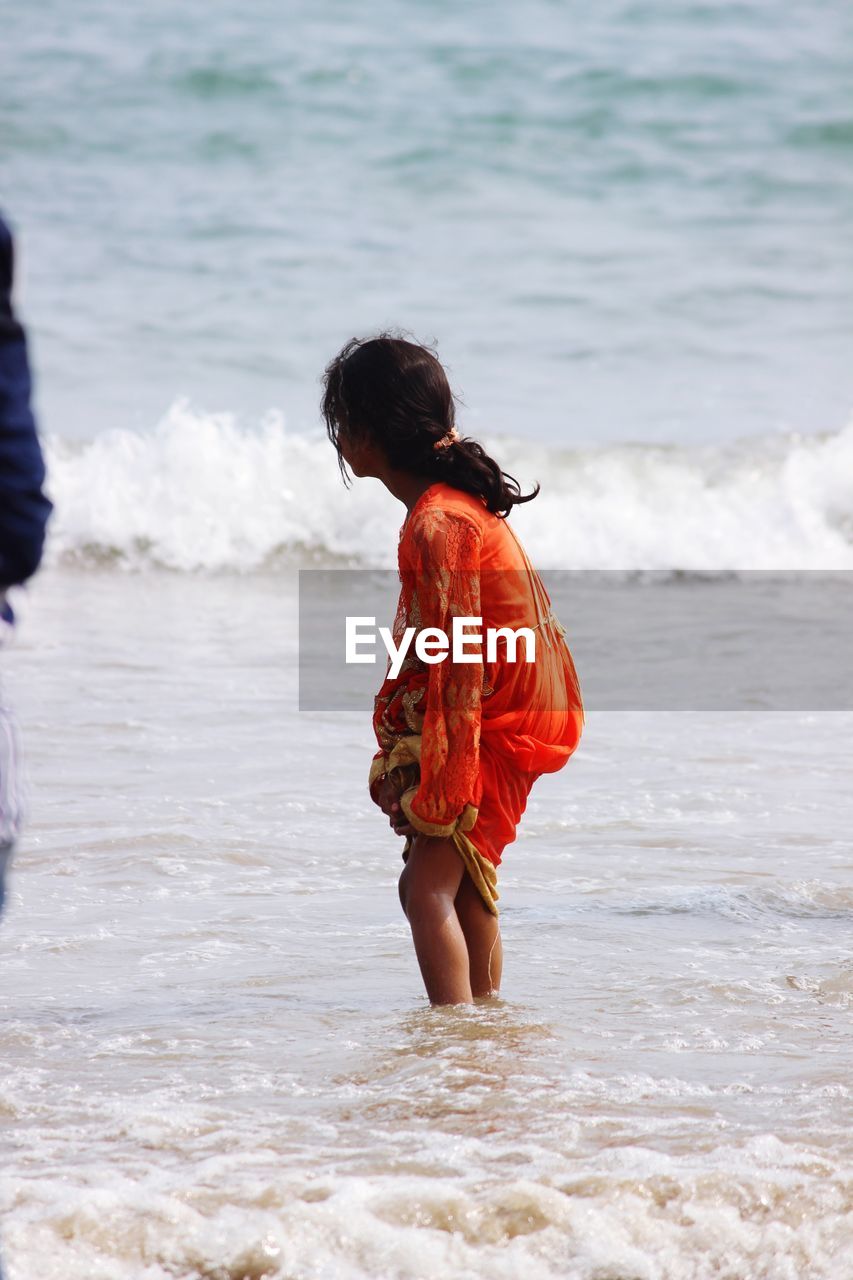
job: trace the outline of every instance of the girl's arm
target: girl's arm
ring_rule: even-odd
[[[400,797],[403,809],[413,828],[431,836],[450,835],[467,808],[467,826],[472,824],[478,802],[479,750],[483,662],[454,663],[450,655],[429,667],[420,750],[420,780],[416,791],[411,790]],[[482,536],[477,525],[466,517],[431,509],[422,515],[412,533],[412,550],[407,571],[413,573],[413,587],[420,610],[420,628],[437,627],[452,640],[453,619],[459,617],[481,618],[480,567]]]
[[[369,779],[368,783],[370,796],[374,803],[379,804],[378,791],[386,775],[386,753],[380,749],[373,757],[369,774]]]

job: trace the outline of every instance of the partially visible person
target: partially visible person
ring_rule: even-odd
[[[0,646],[13,625],[14,617],[6,595],[7,588],[23,583],[34,574],[41,560],[46,526],[52,507],[44,493],[45,469],[30,403],[31,385],[25,333],[16,319],[12,308],[13,246],[10,231],[0,215]],[[20,797],[16,735],[11,714],[4,704],[0,687],[0,911],[4,900],[5,873],[20,829],[22,815]]]

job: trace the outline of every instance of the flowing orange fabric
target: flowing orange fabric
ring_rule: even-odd
[[[436,628],[451,638],[454,618],[482,618],[482,626],[465,628],[469,637],[483,636],[482,646],[470,639],[467,649],[475,661],[422,662],[412,644],[397,676],[387,675],[376,699],[373,722],[379,748],[371,770],[371,785],[390,768],[410,766],[412,783],[401,800],[404,811],[414,829],[432,835],[452,835],[487,905],[496,912],[495,868],[514,835],[535,778],[561,768],[577,747],[584,722],[583,704],[574,665],[546,591],[508,523],[489,512],[481,500],[444,484],[434,484],[416,502],[401,531],[399,549],[401,590],[393,631],[397,645],[407,628]],[[492,655],[486,651],[485,634],[488,628],[528,629],[534,637],[535,661],[528,661],[525,638],[518,640],[514,662],[507,639],[499,639]]]

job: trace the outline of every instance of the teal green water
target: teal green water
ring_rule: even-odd
[[[89,436],[111,426],[150,427],[182,393],[207,411],[230,410],[250,421],[273,405],[299,430],[317,424],[318,374],[349,335],[393,324],[439,344],[472,429],[581,445],[600,440],[714,442],[789,428],[809,433],[839,430],[849,417],[853,185],[853,12],[840,0],[786,9],[757,0],[737,4],[533,3],[506,5],[290,3],[114,5],[94,0],[26,6],[19,0],[3,7],[4,72],[0,98],[0,200],[20,229],[23,259],[22,306],[32,326],[45,426],[60,435]]]

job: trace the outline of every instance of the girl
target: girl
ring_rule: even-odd
[[[521,818],[532,783],[543,773],[561,769],[578,744],[585,717],[576,672],[544,588],[506,518],[514,505],[534,499],[540,486],[527,495],[474,440],[460,438],[455,427],[455,402],[442,366],[429,349],[384,333],[370,340],[352,339],[325,369],[322,412],[343,476],[376,477],[408,508],[399,541],[400,596],[393,634],[398,645],[407,627],[436,628],[450,637],[454,618],[483,619],[477,630],[529,628],[533,662],[522,638],[514,651],[506,638],[485,660],[422,662],[411,644],[397,676],[387,676],[376,698],[373,723],[379,748],[369,774],[370,793],[398,835],[406,837],[399,888],[427,993],[432,1004],[463,1003],[498,993],[503,963],[497,912],[496,870]]]

